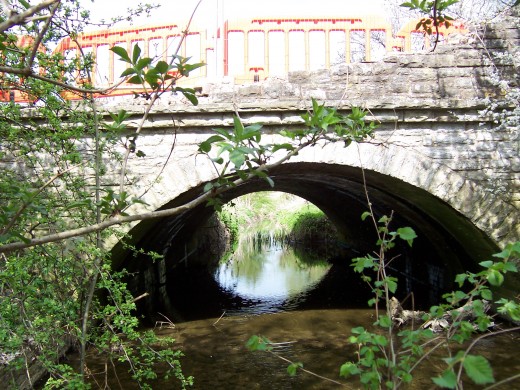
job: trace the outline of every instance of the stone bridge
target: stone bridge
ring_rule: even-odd
[[[208,84],[203,87],[199,105],[195,108],[177,96],[162,98],[156,106],[137,141],[137,146],[147,157],[132,157],[129,163],[130,189],[148,203],[147,210],[163,209],[181,204],[199,194],[204,183],[215,178],[215,173],[208,161],[197,155],[197,145],[211,134],[213,128],[231,126],[234,113],[238,112],[245,124],[262,123],[267,137],[283,128],[295,128],[302,125],[301,115],[309,108],[311,97],[346,112],[352,105],[369,109],[369,118],[379,124],[374,142],[344,148],[337,144],[310,148],[289,162],[270,172],[275,184],[274,190],[289,192],[307,199],[321,208],[338,227],[348,241],[356,242],[362,251],[373,241],[372,228],[361,223],[360,214],[367,209],[362,172],[363,167],[370,200],[379,214],[387,214],[394,210],[398,222],[413,226],[438,256],[449,258],[463,253],[475,261],[486,257],[500,246],[520,238],[519,218],[519,109],[514,90],[518,91],[520,33],[518,17],[511,16],[493,25],[489,25],[477,35],[462,36],[457,43],[438,47],[434,53],[392,54],[380,62],[345,64],[323,71],[290,73],[287,79],[271,79],[250,85]],[[154,234],[156,222],[143,222],[134,227],[132,232],[136,241],[151,234],[165,246],[171,245],[174,237],[188,237],[211,213],[210,208],[200,207],[168,220],[167,234],[160,238]],[[105,105],[106,111],[124,108],[133,115],[128,120],[129,128],[136,127],[146,102],[137,99],[130,103],[112,102]],[[226,197],[230,199],[246,193],[270,189],[263,181],[254,181],[229,192]]]

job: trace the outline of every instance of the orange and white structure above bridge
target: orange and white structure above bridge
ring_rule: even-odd
[[[120,46],[131,52],[133,45],[139,45],[145,57],[170,62],[175,54],[190,58],[191,63],[203,62],[207,65],[195,70],[186,78],[179,80],[178,85],[196,87],[225,78],[236,84],[253,83],[272,77],[283,77],[290,71],[309,71],[329,68],[335,64],[358,62],[368,62],[380,60],[388,51],[418,51],[430,48],[432,38],[425,36],[423,32],[416,30],[417,21],[411,21],[395,34],[392,33],[392,27],[388,21],[378,16],[350,17],[346,16],[293,18],[272,16],[274,17],[250,18],[238,18],[223,20],[213,27],[192,25],[183,40],[183,25],[173,24],[125,28],[85,32],[75,39],[65,38],[57,45],[56,50],[63,53],[64,57],[70,59],[83,53],[92,55],[95,62],[92,72],[93,83],[96,88],[105,88],[119,83],[127,64],[119,59],[109,48]],[[439,41],[446,40],[450,34],[465,32],[464,26],[460,23],[454,23],[449,28],[439,27]],[[133,94],[136,90],[136,85],[123,83],[110,91],[109,96]],[[20,94],[11,94],[16,101],[32,100]],[[80,85],[85,76],[78,72],[75,82]],[[0,100],[7,100],[9,95],[0,94]],[[67,98],[81,98],[72,94],[66,94]]]

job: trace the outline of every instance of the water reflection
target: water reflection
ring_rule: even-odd
[[[215,278],[222,288],[245,299],[255,299],[263,301],[269,301],[273,306],[280,305],[285,301],[295,296],[303,294],[314,287],[327,273],[331,267],[326,261],[318,260],[304,251],[296,251],[279,240],[272,237],[263,237],[255,235],[242,238],[237,249],[228,261],[220,265],[215,274]]]

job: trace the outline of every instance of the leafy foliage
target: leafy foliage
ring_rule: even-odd
[[[410,0],[412,1],[402,3],[401,7],[409,8],[411,10],[416,10],[423,14],[427,15],[427,17],[420,19],[416,26],[416,30],[422,30],[429,35],[436,34],[435,45],[437,45],[439,38],[439,26],[444,25],[447,29],[452,25],[453,18],[446,13],[449,7],[459,2],[459,0],[434,0],[430,1],[426,0]]]
[[[177,87],[176,83],[180,78],[188,76],[190,72],[203,66],[203,63],[192,64],[188,62],[191,59],[177,55],[173,55],[170,63],[161,60],[154,64],[152,58],[143,57],[141,49],[136,43],[132,50],[132,54],[128,53],[125,48],[119,46],[115,46],[109,49],[118,56],[120,61],[130,64],[122,73],[120,77],[128,77],[127,82],[131,84],[136,84],[144,87],[144,92],[140,93],[143,97],[150,98],[152,93],[162,93],[167,91],[180,92],[194,105],[198,105],[198,100],[193,89]]]
[[[487,308],[493,297],[492,287],[502,286],[506,273],[518,271],[515,263],[520,257],[520,242],[509,244],[499,253],[493,255],[498,261],[489,260],[480,263],[482,270],[476,273],[468,272],[457,275],[455,281],[461,289],[444,295],[445,303],[431,307],[421,318],[422,326],[418,328],[414,326],[399,329],[400,322],[393,308],[392,294],[397,290],[398,279],[387,273],[387,268],[392,259],[386,257],[388,250],[394,247],[397,239],[404,240],[411,246],[416,233],[409,227],[390,230],[392,216],[386,216],[376,219],[371,210],[362,214],[362,219],[371,218],[377,228],[379,252],[353,259],[352,266],[371,287],[374,294],[368,305],[376,307],[374,328],[353,327],[348,341],[356,348],[355,359],[346,361],[339,369],[339,375],[346,378],[356,377],[363,388],[372,389],[395,389],[413,381],[414,372],[425,362],[437,359],[447,366],[440,374],[432,379],[433,383],[441,388],[462,389],[463,372],[476,385],[493,384],[495,380],[490,362],[483,356],[470,353],[480,338],[492,336],[493,332],[483,334],[467,345],[480,332],[487,331],[492,323],[492,315],[488,314]],[[497,311],[515,321],[519,319],[520,301],[501,298],[495,301]],[[251,350],[267,350],[272,343],[260,336],[252,336],[247,344]],[[427,325],[438,321],[445,321],[446,327],[439,336],[437,329],[430,329]],[[291,376],[302,366],[298,363],[291,362],[287,370]],[[432,354],[441,347],[447,351],[447,357],[438,358]]]
[[[349,361],[340,367],[340,375],[345,377],[358,376],[364,388],[377,389],[383,385],[391,390],[413,380],[413,372],[422,360],[440,346],[444,346],[452,357],[443,359],[448,366],[441,375],[432,379],[437,386],[448,388],[461,388],[461,370],[475,383],[480,385],[494,383],[493,372],[489,362],[485,357],[468,353],[470,348],[452,353],[452,343],[462,344],[471,339],[477,331],[486,331],[492,322],[491,316],[486,312],[487,302],[492,299],[493,295],[488,285],[497,287],[503,284],[505,273],[518,271],[512,259],[520,257],[520,243],[509,244],[503,251],[495,255],[500,261],[486,261],[479,263],[484,269],[477,274],[469,272],[457,276],[455,281],[462,287],[466,283],[470,283],[470,288],[445,294],[446,303],[431,307],[429,312],[422,317],[425,324],[444,319],[450,320],[444,336],[438,339],[431,330],[424,327],[397,332],[390,298],[397,288],[398,279],[386,273],[387,264],[392,260],[386,260],[385,253],[394,246],[395,238],[403,239],[411,245],[416,235],[412,228],[400,228],[395,231],[388,229],[392,218],[384,216],[378,220],[379,226],[378,230],[380,251],[377,257],[369,255],[352,260],[352,266],[372,288],[375,297],[369,301],[369,305],[376,305],[376,330],[370,331],[363,328],[353,328],[349,342],[357,346],[357,361]],[[506,314],[513,320],[517,318],[520,305],[517,301],[501,299],[496,302],[499,312]],[[362,219],[370,217],[375,221],[371,210],[363,214]],[[382,300],[385,305],[383,315],[377,309]],[[424,349],[422,345],[430,345],[430,349]],[[473,318],[472,322],[468,321],[469,316]]]
[[[17,36],[8,31],[0,33],[0,66],[4,67],[0,93],[16,90],[31,103],[29,116],[26,105],[13,102],[0,105],[0,160],[2,164],[2,175],[0,179],[0,245],[29,240],[46,234],[94,225],[104,219],[125,215],[127,207],[143,201],[128,195],[124,182],[118,191],[110,187],[102,195],[101,182],[107,171],[106,164],[120,165],[123,179],[125,175],[125,157],[116,152],[128,115],[125,111],[110,114],[112,123],[101,123],[91,92],[95,92],[90,81],[83,83],[82,102],[73,104],[62,98],[64,93],[75,89],[79,75],[88,79],[94,60],[91,55],[66,62],[61,54],[51,51],[58,40],[66,36],[74,40],[88,18],[76,0],[48,3],[50,10],[38,8],[24,1],[9,2],[12,13],[1,16],[1,22],[18,13],[29,11],[35,16],[19,23],[17,32],[27,36],[28,45],[19,45]],[[173,340],[157,338],[152,332],[141,332],[135,313],[135,299],[128,291],[125,280],[128,274],[112,270],[108,252],[102,246],[103,240],[118,233],[110,230],[86,233],[74,240],[35,245],[31,249],[1,252],[0,259],[0,351],[13,371],[26,372],[26,367],[36,362],[50,374],[46,388],[90,388],[91,375],[86,358],[87,349],[106,361],[108,367],[123,362],[128,365],[132,379],[142,388],[150,388],[148,383],[156,377],[156,366],[160,363],[168,367],[166,375],[177,378],[182,388],[192,384],[192,378],[184,377],[180,364],[181,353],[172,349]],[[134,47],[131,55],[116,48],[115,52],[130,65],[126,73],[135,82],[141,82],[148,93],[161,94],[169,84],[198,67],[177,56],[178,64],[153,63],[149,58],[143,58],[138,47]],[[64,354],[72,346],[80,351],[79,369],[60,361]],[[143,156],[143,152],[136,148],[137,132],[123,143],[125,152]],[[5,388],[18,388],[18,383],[4,383]],[[182,69],[178,75],[172,74],[172,69]],[[37,69],[36,64],[44,70],[43,77]]]
[[[376,126],[373,122],[366,123],[366,112],[356,107],[352,108],[351,112],[345,115],[340,113],[335,109],[320,105],[316,100],[312,98],[312,110],[302,116],[306,127],[292,131],[283,130],[278,134],[285,140],[274,144],[262,143],[262,124],[244,125],[238,116],[234,117],[233,129],[220,128],[215,130],[216,134],[207,139],[199,145],[199,153],[207,156],[212,162],[219,177],[214,181],[206,184],[203,192],[210,192],[215,196],[210,199],[210,205],[220,210],[222,206],[218,196],[224,189],[233,187],[244,181],[256,178],[265,180],[272,188],[275,184],[268,174],[269,169],[286,161],[306,147],[314,146],[322,142],[343,142],[346,148],[353,142],[363,142],[373,137],[373,132]]]

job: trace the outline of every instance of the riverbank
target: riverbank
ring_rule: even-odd
[[[223,211],[219,214],[219,218],[230,232],[230,237],[237,242],[240,236],[245,236],[253,234],[258,237],[273,237],[295,247],[303,247],[311,251],[315,250],[323,253],[323,249],[329,252],[332,247],[337,245],[339,238],[337,230],[324,213],[311,203],[306,200],[290,194],[279,192],[260,192],[243,196],[224,206]]]

